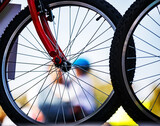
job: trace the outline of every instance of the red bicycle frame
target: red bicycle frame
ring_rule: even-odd
[[[49,55],[54,58],[53,59],[53,60],[56,65],[57,62],[55,61],[58,57],[58,63],[59,65],[62,61],[62,58],[66,60],[67,60],[65,56],[59,46],[58,46],[56,41],[53,35],[52,34],[47,21],[49,20],[46,17],[45,13],[41,13],[41,15],[37,10],[37,8],[35,4],[35,0],[28,0],[28,4],[30,12],[33,22],[33,23],[38,34]],[[0,7],[0,12],[2,11],[11,0],[5,0]]]
[[[53,60],[56,65],[55,59],[58,58],[59,60],[59,65],[62,61],[62,58],[66,60],[66,58],[59,46],[58,46],[56,41],[54,37],[51,32],[51,31],[47,22],[48,21],[45,15],[45,13],[39,14],[41,13],[37,12],[37,7],[36,9],[35,1],[33,0],[28,0],[28,4],[30,11],[33,22],[37,32],[46,49],[51,57],[53,57]],[[39,15],[41,20],[40,22],[39,17]]]

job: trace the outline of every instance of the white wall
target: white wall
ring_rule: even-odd
[[[105,0],[114,6],[121,14],[124,14],[125,12],[128,8],[135,0]],[[22,8],[24,8],[27,4],[27,0],[12,0],[12,3],[18,3],[22,4]]]

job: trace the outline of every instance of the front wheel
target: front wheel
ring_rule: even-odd
[[[98,0],[47,0],[45,2],[52,11],[54,20],[48,23],[58,44],[68,60],[72,65],[71,69],[68,72],[62,71],[61,75],[64,79],[64,84],[60,84],[59,68],[54,65],[51,58],[42,44],[35,30],[28,8],[22,11],[9,25],[2,37],[0,48],[0,60],[1,66],[0,89],[2,106],[7,114],[15,123],[44,124],[51,123],[55,124],[62,123],[71,123],[78,124],[84,122],[105,122],[115,111],[119,106],[119,101],[114,93],[110,79],[109,66],[109,55],[110,47],[114,32],[119,19],[121,18],[120,14],[108,3],[102,0],[96,1]],[[89,71],[79,65],[75,66],[75,64],[78,59],[87,59],[90,67]],[[75,68],[77,67],[90,78],[91,81],[85,80],[84,77],[79,77],[76,73]]]

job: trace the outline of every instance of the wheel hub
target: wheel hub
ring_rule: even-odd
[[[54,59],[55,66],[59,68],[65,72],[68,72],[71,68],[71,63],[69,61],[62,59],[64,58],[57,57],[55,58]]]

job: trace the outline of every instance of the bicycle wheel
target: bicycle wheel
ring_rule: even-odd
[[[111,50],[111,67],[112,71],[111,74],[113,82],[113,86],[115,87],[115,91],[121,96],[122,102],[124,108],[132,118],[136,121],[143,121],[160,122],[160,115],[159,106],[160,108],[159,100],[160,100],[159,96],[160,92],[159,81],[159,69],[158,65],[160,64],[159,59],[159,47],[160,49],[159,42],[159,13],[159,8],[160,0],[137,0],[129,9],[125,14],[116,31]],[[128,50],[135,52],[136,53],[129,56]],[[133,36],[134,41],[130,41]]]
[[[84,58],[90,60],[90,70],[88,74],[93,81],[93,83],[85,82],[85,80],[79,79],[75,73],[73,64],[69,72],[62,72],[62,75],[65,79],[65,85],[62,90],[57,82],[57,74],[59,70],[52,62],[51,58],[47,53],[38,36],[34,28],[28,7],[19,13],[9,25],[2,37],[0,48],[1,75],[0,79],[1,105],[9,117],[17,124],[21,123],[38,124],[44,124],[51,123],[55,124],[64,123],[64,124],[69,123],[78,124],[84,122],[105,122],[117,109],[120,105],[119,101],[114,93],[110,79],[109,68],[109,55],[110,47],[114,32],[118,21],[121,17],[117,10],[113,8],[110,4],[102,0],[99,1],[95,0],[49,0],[45,2],[52,11],[54,20],[48,23],[60,47],[63,51],[69,62],[74,63],[77,59]],[[79,98],[74,98],[81,104],[89,104],[89,108],[93,108],[92,102],[89,99],[90,96],[96,103],[96,108],[92,113],[88,114],[84,112],[83,107],[79,105],[82,117],[77,117],[72,103],[71,95],[78,95],[74,89],[78,84],[81,91],[82,89],[86,98],[83,100],[89,102],[87,103],[79,100]],[[49,105],[46,110],[49,114],[51,110],[51,106],[58,105],[59,107],[52,114],[53,121],[49,121],[39,106],[39,102],[44,104],[41,106]],[[72,121],[67,119],[65,112],[66,110],[64,104],[61,103],[66,100],[65,104],[69,104],[69,109],[72,115]],[[72,89],[73,94],[68,91],[67,82],[76,82]],[[95,92],[93,94],[80,84],[82,83],[90,87]],[[60,96],[57,102],[57,88]],[[58,121],[60,117],[63,121]],[[62,115],[59,115],[61,111]]]

